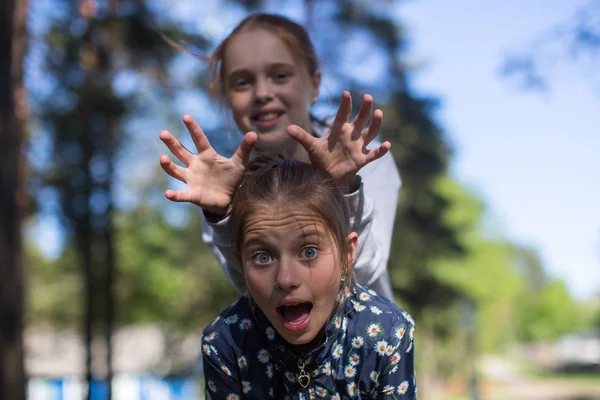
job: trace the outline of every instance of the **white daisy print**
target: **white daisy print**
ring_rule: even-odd
[[[389,357],[390,356],[394,353],[395,350],[394,347],[393,347],[389,345],[388,346],[386,349],[386,353]]]
[[[359,312],[363,311],[366,307],[358,302],[352,301],[354,309],[358,312]]]
[[[252,325],[252,323],[250,319],[245,319],[240,322],[239,327],[242,330],[248,330]]]
[[[266,374],[268,378],[272,379],[274,375],[273,371],[273,367],[272,364],[268,364],[266,368]]]
[[[354,365],[348,365],[345,367],[344,374],[346,377],[347,378],[352,378],[354,377],[356,373],[356,369]]]
[[[406,312],[403,311],[402,313],[405,318],[412,324],[414,325],[414,321],[411,315]]]
[[[396,328],[394,333],[396,338],[399,340],[400,340],[404,337],[406,330],[404,325],[401,325]]]
[[[363,338],[361,336],[357,336],[352,339],[352,347],[357,349],[362,347],[364,342]]]
[[[274,389],[272,388],[270,388],[268,392],[268,393],[270,397],[274,397]]]
[[[404,381],[399,385],[397,390],[398,394],[402,394],[401,395],[406,393],[409,387],[409,385],[408,381]]]
[[[211,350],[209,345],[205,344],[203,344],[202,347],[203,352],[205,355],[209,355],[211,354]]]
[[[270,340],[274,340],[275,336],[275,331],[273,327],[269,326],[266,330],[267,338]]]
[[[286,371],[285,374],[286,378],[292,383],[294,383],[295,379],[295,374],[289,371]]]
[[[213,340],[217,337],[217,333],[215,332],[211,332],[206,336],[204,337],[205,341],[209,342]]]
[[[370,289],[367,290],[367,291],[370,295],[374,296],[378,295],[377,294],[374,290]]]
[[[211,392],[216,392],[217,390],[217,388],[214,382],[210,380],[207,383],[209,390],[213,391]]]
[[[410,329],[409,334],[409,336],[411,340],[414,339],[415,328],[413,325]]]
[[[244,381],[242,381],[242,390],[244,394],[248,394],[251,390],[251,386],[250,382]]]
[[[240,356],[237,361],[239,369],[240,368],[244,368],[246,367],[248,363],[246,357],[244,356]]]
[[[391,361],[392,365],[394,365],[398,363],[401,359],[401,357],[400,353],[396,352],[391,357]]]
[[[359,297],[361,301],[366,301],[370,300],[370,295],[368,293],[364,292],[362,293],[361,293]]]
[[[354,397],[356,394],[356,386],[355,382],[350,382],[352,383],[347,384],[347,392],[350,397]]]
[[[370,309],[371,312],[376,315],[381,315],[382,313],[382,312],[379,308],[375,306],[371,306]]]
[[[354,354],[351,354],[349,359],[349,363],[356,366],[357,365],[360,363],[360,356],[356,353],[352,353]]]
[[[388,345],[387,341],[383,340],[379,341],[378,341],[375,346],[375,349],[378,354],[382,356],[386,354]]]
[[[323,368],[323,373],[328,376],[331,376],[331,363],[327,361]]]
[[[341,400],[341,398],[339,394],[338,393],[334,394],[331,398],[331,400]]]
[[[261,349],[258,353],[258,358],[261,363],[265,363],[269,362],[270,358],[270,356],[269,352],[265,349]]]
[[[233,314],[225,318],[225,323],[230,324],[235,324],[238,320],[238,316],[237,314]]]
[[[375,383],[378,383],[379,375],[380,374],[376,371],[372,371],[369,376],[370,380]]]
[[[341,326],[342,320],[341,316],[337,316],[334,321],[335,326],[338,330]]]
[[[395,392],[396,388],[394,386],[390,385],[386,385],[382,391],[382,393],[387,394],[385,395],[393,394]]]
[[[409,353],[412,349],[413,345],[412,341],[411,344],[410,342],[407,348],[406,353]]]
[[[339,359],[342,356],[343,352],[343,348],[341,344],[338,344],[334,349],[332,353],[332,354],[335,359]]]
[[[226,398],[226,400],[240,400],[240,397],[238,395],[234,394],[229,394]]]
[[[381,333],[381,326],[380,328],[379,324],[373,323],[368,326],[367,331],[368,335],[373,338],[377,336]]]
[[[229,368],[224,365],[222,365],[221,368],[222,372],[229,376],[231,376],[231,372]]]
[[[323,398],[324,397],[327,395],[327,390],[325,388],[321,387],[317,387],[316,389],[316,393],[318,396]]]

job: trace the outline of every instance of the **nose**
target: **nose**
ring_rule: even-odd
[[[297,263],[293,260],[283,257],[278,266],[276,277],[276,284],[279,289],[285,292],[288,292],[293,290],[300,286],[300,280],[298,272],[298,267]]]
[[[273,98],[273,93],[271,83],[266,79],[258,79],[256,83],[255,90],[255,101],[260,104],[264,104]]]

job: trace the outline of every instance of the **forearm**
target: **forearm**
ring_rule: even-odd
[[[207,218],[206,213],[203,213],[203,240],[209,247],[211,251],[221,266],[228,279],[236,288],[242,294],[246,292],[245,282],[243,276],[234,259],[232,247],[232,231],[231,220],[229,216],[217,220]]]

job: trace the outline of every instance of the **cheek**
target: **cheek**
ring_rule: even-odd
[[[251,268],[244,268],[244,277],[249,291],[252,296],[256,298],[264,298],[269,297],[272,289],[273,285],[270,278],[268,274],[262,273]]]
[[[227,102],[230,109],[235,120],[238,121],[248,114],[248,110],[250,109],[249,104],[249,95],[245,93],[234,93],[228,97]]]
[[[300,111],[305,112],[309,108],[311,101],[311,97],[306,84],[302,79],[296,79],[288,86],[286,95],[290,103],[294,105]]]

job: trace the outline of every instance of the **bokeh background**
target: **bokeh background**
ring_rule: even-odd
[[[194,148],[180,117],[187,112],[198,120],[216,149],[227,155],[241,138],[225,109],[207,96],[207,65],[189,53],[208,54],[249,11],[280,12],[307,26],[321,59],[324,78],[316,116],[333,115],[342,90],[347,89],[357,97],[370,92],[385,116],[382,138],[389,141],[403,181],[389,264],[397,303],[416,318],[419,396],[424,399],[600,399],[600,1],[357,0],[71,0],[6,1],[12,51],[3,53],[2,136],[2,329],[2,382],[0,398],[13,399],[23,383],[29,399],[203,399],[199,342],[202,328],[237,297],[201,237],[200,209],[192,205],[171,203],[164,196],[164,189],[182,187],[160,169],[158,158],[167,151],[157,134],[167,128],[189,148]],[[182,52],[164,41],[164,34],[190,52]]]

